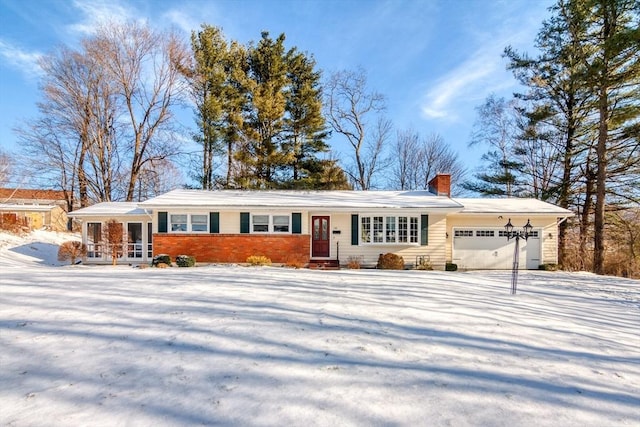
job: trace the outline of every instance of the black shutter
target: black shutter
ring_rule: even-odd
[[[249,233],[250,231],[250,217],[248,212],[241,212],[240,215],[240,233]]]
[[[219,212],[211,212],[209,213],[210,233],[214,233],[216,234],[220,232],[219,225],[219,216],[220,216]]]
[[[358,228],[359,230],[358,224],[359,226],[359,218],[358,214],[352,214],[351,217],[351,244],[354,245],[358,245],[359,243]]]
[[[301,213],[292,213],[292,234],[301,234]]]
[[[424,246],[428,245],[428,215],[421,215],[420,232],[421,232],[420,243],[423,247]]]
[[[158,233],[167,233],[168,227],[168,216],[167,212],[158,212]]]

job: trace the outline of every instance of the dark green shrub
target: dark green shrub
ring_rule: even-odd
[[[558,268],[557,264],[551,263],[547,263],[549,264],[540,264],[538,268],[539,270],[552,271],[557,271],[558,269]]]
[[[171,266],[171,259],[169,255],[165,254],[161,254],[154,256],[152,262],[152,266],[156,267],[160,264],[164,264],[168,266]]]
[[[376,268],[381,269],[385,269],[400,270],[404,269],[404,260],[401,256],[391,253],[384,254],[380,254]]]
[[[457,271],[458,267],[457,264],[453,263],[446,263],[445,266],[445,270],[448,271]]]
[[[191,267],[195,266],[196,262],[196,261],[195,257],[187,255],[180,255],[176,257],[176,263],[178,267]]]

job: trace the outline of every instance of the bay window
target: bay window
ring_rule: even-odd
[[[360,216],[360,241],[364,244],[419,244],[419,217],[415,216]]]

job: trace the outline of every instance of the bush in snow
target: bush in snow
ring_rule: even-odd
[[[360,269],[362,264],[362,257],[360,256],[349,256],[347,261],[347,265],[349,269]]]
[[[152,262],[152,266],[157,267],[161,264],[166,264],[164,265],[170,266],[171,264],[171,258],[169,255],[165,254],[160,254],[155,256],[154,255]]]
[[[445,266],[445,271],[457,271],[458,267],[457,268],[457,264],[453,263],[446,263]]]
[[[191,267],[195,266],[196,262],[196,261],[195,257],[187,255],[180,255],[176,257],[176,264],[180,267]]]
[[[381,269],[387,269],[400,270],[404,269],[404,260],[402,257],[392,253],[388,253],[384,254],[380,254],[376,268]]]
[[[87,249],[86,245],[81,242],[77,241],[69,241],[61,244],[58,250],[58,261],[65,261],[70,260],[71,264],[75,264],[77,259],[85,257],[87,254]]]
[[[246,261],[249,264],[254,266],[271,265],[271,259],[265,256],[261,255],[252,255],[254,256],[249,256]]]

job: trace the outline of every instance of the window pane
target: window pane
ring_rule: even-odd
[[[408,241],[408,221],[407,217],[398,217],[398,242],[403,243],[407,243]]]
[[[128,250],[127,254],[129,258],[141,258],[143,253],[142,236],[142,223],[129,223],[127,226]]]
[[[252,220],[253,218],[253,232],[268,232],[269,224],[269,216],[267,215],[253,215]]]
[[[87,232],[88,242],[91,243],[98,243],[102,241],[102,238],[101,223],[88,223],[87,226]]]
[[[410,217],[410,243],[417,243],[418,241],[418,218],[416,217]]]
[[[153,225],[151,222],[147,223],[147,257],[151,258],[153,255],[152,237],[153,233]]]
[[[379,243],[383,242],[383,217],[373,217],[374,239],[374,243]]]
[[[191,215],[191,228],[193,232],[206,232],[207,230],[207,221],[208,223],[207,215]]]
[[[364,243],[370,243],[371,239],[370,240],[371,232],[371,218],[369,217],[362,217],[361,220],[361,241]]]
[[[289,232],[289,228],[290,218],[289,216],[281,215],[274,215],[273,218],[273,231],[276,232]]]
[[[395,243],[396,241],[396,217],[386,217],[386,230],[385,241],[388,243]]]
[[[102,258],[102,223],[87,223],[87,256],[90,258]]]
[[[170,217],[171,227],[171,231],[182,231],[186,232],[187,230],[187,215],[185,214],[171,214]]]

